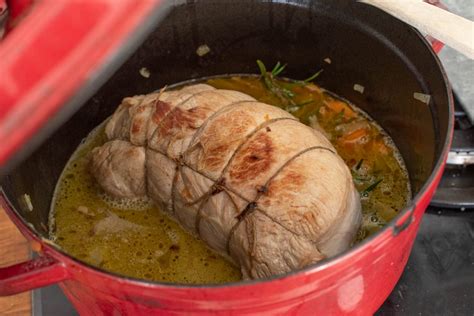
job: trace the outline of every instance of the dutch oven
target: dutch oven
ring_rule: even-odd
[[[110,315],[163,313],[174,314],[205,313],[246,314],[366,314],[375,312],[393,289],[407,262],[421,218],[441,177],[450,144],[453,124],[453,109],[451,91],[444,71],[430,44],[418,31],[377,9],[351,0],[281,1],[225,1],[197,0],[167,2],[161,5],[144,1],[130,12],[128,30],[135,29],[134,37],[122,35],[126,44],[117,40],[118,26],[108,37],[96,38],[98,51],[94,62],[103,64],[91,74],[80,68],[67,70],[73,78],[78,73],[83,74],[81,88],[76,87],[81,80],[57,82],[36,96],[50,101],[46,118],[56,114],[37,137],[25,146],[31,153],[17,156],[3,170],[0,204],[39,253],[39,257],[28,262],[0,269],[0,295],[9,295],[56,283],[60,286],[79,312],[84,315],[106,314]],[[125,96],[147,93],[168,84],[214,75],[236,73],[255,73],[257,58],[270,65],[280,61],[288,64],[287,77],[306,78],[316,69],[325,69],[317,81],[319,85],[349,100],[371,115],[392,136],[404,159],[410,176],[413,198],[397,217],[377,233],[345,252],[299,271],[267,279],[217,285],[183,285],[153,282],[129,278],[93,267],[70,256],[48,240],[47,222],[54,188],[62,169],[75,149],[91,130],[109,116]],[[202,57],[197,54],[195,49],[206,44],[211,51]],[[108,48],[120,46],[112,55],[105,54],[104,42],[110,44]],[[31,208],[20,202],[25,193],[31,198]],[[148,79],[139,74],[144,66],[152,74]],[[59,111],[52,106],[67,99],[66,105]],[[64,31],[62,37],[53,40],[71,42]],[[45,63],[51,67],[55,66],[52,55]],[[34,146],[41,138],[47,138],[40,146]],[[127,1],[116,7],[125,10]],[[355,84],[365,87],[362,94]],[[28,74],[21,74],[23,80],[29,79]],[[34,125],[25,135],[33,133]],[[50,97],[61,93],[57,99]]]

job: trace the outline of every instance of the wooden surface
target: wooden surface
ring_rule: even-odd
[[[14,225],[9,219],[4,210],[0,206],[0,267],[8,266],[29,259],[29,246],[26,240]],[[0,315],[4,316],[19,315],[31,315],[31,293],[27,292],[12,296],[6,297],[0,297]]]
[[[361,2],[369,4],[377,7],[407,23],[419,29],[422,33],[426,33],[437,39],[471,59],[474,59],[474,22],[419,0],[358,0]]]

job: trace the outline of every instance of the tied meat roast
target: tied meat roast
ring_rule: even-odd
[[[106,124],[106,134],[109,141],[92,151],[91,169],[100,186],[108,193],[116,197],[129,198],[148,196],[187,230],[207,243],[209,247],[230,259],[240,267],[244,278],[264,278],[302,268],[328,257],[334,256],[348,248],[353,240],[361,223],[361,208],[358,194],[353,184],[350,172],[329,141],[319,132],[301,123],[290,114],[276,107],[259,102],[247,95],[236,91],[217,89],[205,84],[195,84],[180,89],[125,98]]]

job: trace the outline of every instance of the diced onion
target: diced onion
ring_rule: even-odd
[[[33,212],[33,205],[31,199],[29,195],[25,193],[25,195],[24,193],[22,197],[25,207],[26,205],[27,210],[31,212],[32,210]]]
[[[150,75],[150,71],[145,67],[142,67],[139,71],[140,75],[144,77],[145,78],[149,78],[151,74]]]
[[[205,44],[203,44],[197,48],[196,53],[199,57],[202,57],[209,53],[211,50],[209,46]]]
[[[354,84],[354,85],[353,89],[358,92],[362,94],[364,93],[365,87],[359,84]]]
[[[422,93],[416,92],[415,91],[413,95],[414,99],[415,99],[423,103],[428,104],[429,104],[431,97],[430,95]]]

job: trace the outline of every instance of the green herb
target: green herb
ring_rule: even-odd
[[[282,63],[278,62],[273,69],[271,73],[272,73],[273,78],[277,77],[286,67],[286,63],[285,65],[281,65],[281,64]]]
[[[344,116],[344,112],[345,110],[343,109],[333,118],[334,124],[338,125],[342,120]]]
[[[294,93],[280,85],[275,79],[277,75],[281,74],[286,67],[286,65],[282,65],[279,61],[275,66],[271,72],[268,72],[265,65],[261,60],[257,60],[257,64],[259,68],[263,81],[267,89],[275,96],[280,100],[287,110],[291,107],[296,105],[293,99]]]
[[[306,105],[304,104],[296,104],[293,99],[295,96],[294,92],[290,90],[292,87],[297,86],[305,85],[312,81],[320,74],[322,70],[316,73],[310,77],[302,81],[298,81],[286,84],[287,88],[276,80],[279,75],[284,71],[287,65],[279,62],[274,66],[271,72],[268,72],[266,66],[261,60],[256,60],[257,64],[259,68],[262,78],[263,82],[268,90],[276,97],[280,100],[282,104],[287,110],[292,107]],[[307,104],[313,102],[313,101],[306,103]]]
[[[304,80],[300,80],[293,83],[292,82],[292,86],[305,86],[310,83],[318,77],[323,71],[323,69],[321,69],[310,77]]]
[[[354,181],[362,183],[363,182],[365,182],[369,179],[366,177],[361,176],[355,171],[351,170],[351,174],[353,178]]]
[[[266,76],[267,72],[266,68],[264,64],[261,60],[257,60],[257,64],[259,68],[260,72],[262,76]]]
[[[361,192],[361,195],[365,197],[367,197],[369,192],[373,191],[383,180],[384,179],[380,179],[370,185],[365,189]]]
[[[269,75],[267,71],[266,67],[262,61],[261,60],[257,60],[257,62],[261,75],[268,90],[272,91],[274,88],[273,86],[271,74]]]
[[[321,73],[322,71],[323,73],[323,69],[320,70],[308,78],[302,81],[305,83],[309,83],[316,79]]]
[[[364,160],[365,159],[360,159],[355,168],[355,170],[359,170],[361,167]]]
[[[290,98],[293,98],[295,95],[292,91],[285,88],[283,88],[283,92],[286,93],[284,94]]]
[[[295,106],[299,107],[303,107],[304,106],[312,103],[316,101],[313,99],[309,99],[311,100],[307,100],[297,104]]]

